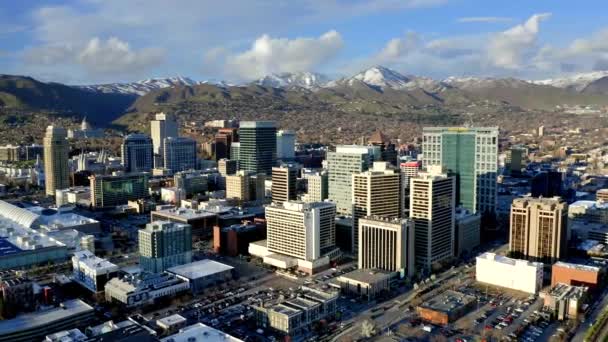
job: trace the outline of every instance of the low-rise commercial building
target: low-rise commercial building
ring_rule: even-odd
[[[421,319],[428,322],[439,325],[447,325],[455,321],[475,308],[477,301],[476,297],[459,292],[450,290],[448,290],[443,293],[423,303],[416,308],[416,310]]]
[[[105,285],[109,280],[117,275],[118,271],[118,266],[102,258],[96,256],[88,250],[76,251],[72,257],[73,274],[72,276],[73,280],[93,292],[103,291]]]
[[[173,333],[186,326],[187,324],[187,319],[179,314],[175,314],[156,320],[156,324],[159,328],[163,329],[165,333]]]
[[[77,186],[72,188],[62,189],[56,189],[56,204],[58,208],[64,205],[75,204],[86,205],[90,204],[90,186]]]
[[[165,273],[161,274],[143,273],[137,274],[130,274],[120,277],[116,277],[107,282],[105,286],[105,295],[106,301],[120,303],[128,307],[134,307],[152,304],[159,299],[173,297],[178,294],[189,290],[189,284],[181,279],[172,274]]]
[[[544,301],[544,307],[554,312],[555,315],[558,320],[571,319],[577,319],[581,313],[582,306],[585,302],[587,296],[588,288],[583,286],[575,286],[559,283],[551,288],[548,292],[541,292],[540,296]]]
[[[339,286],[342,292],[346,294],[363,298],[370,300],[374,298],[378,295],[386,292],[390,290],[392,279],[396,278],[398,273],[383,270],[371,269],[359,269],[340,276],[336,280],[337,286]]]
[[[599,286],[606,270],[598,266],[561,262],[558,262],[552,265],[552,276],[551,285],[555,286],[560,283],[577,286],[585,286],[591,289],[595,289]]]
[[[3,304],[0,309],[0,314],[4,320],[12,318],[21,312],[26,312],[33,311],[36,305],[34,294],[34,282],[19,272],[10,270],[0,272],[0,297]]]
[[[258,326],[266,328],[271,328],[276,331],[291,337],[299,335],[304,329],[308,329],[311,324],[325,318],[333,316],[336,312],[337,307],[336,303],[339,296],[339,292],[326,292],[304,287],[301,292],[296,297],[278,302],[263,304],[259,306],[254,306],[255,318]]]
[[[214,252],[225,255],[233,256],[244,255],[248,254],[248,247],[251,242],[262,240],[266,238],[266,226],[264,221],[256,220],[253,223],[247,222],[240,224],[236,224],[221,228],[218,226],[214,226],[213,243]]]
[[[530,262],[526,260],[514,259],[492,253],[484,253],[476,258],[476,280],[483,283],[503,287],[528,293],[535,294],[542,288],[543,278],[543,264],[538,262]]]
[[[94,318],[94,308],[79,299],[62,302],[59,307],[55,307],[35,312],[19,315],[12,319],[0,321],[0,342],[18,342],[41,341],[47,335],[57,332],[69,329],[86,327]]]
[[[174,267],[168,269],[167,272],[188,283],[192,292],[196,294],[201,293],[205,288],[222,284],[233,279],[234,273],[234,267],[214,261],[209,259],[206,259]]]
[[[182,329],[177,333],[164,338],[159,341],[163,342],[243,342],[243,341],[230,335],[201,323],[198,323]]]

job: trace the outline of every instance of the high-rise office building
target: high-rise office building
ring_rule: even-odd
[[[453,257],[454,249],[455,219],[455,179],[442,173],[436,168],[430,167],[429,172],[422,172],[415,178],[410,179],[410,217],[414,222],[416,264],[426,269],[430,269],[434,263],[443,261]]]
[[[287,201],[295,200],[297,195],[296,188],[296,184],[298,169],[288,166],[272,167],[272,186],[271,190],[272,196],[272,201],[276,203],[281,203]]]
[[[522,146],[513,146],[507,153],[507,157],[505,163],[508,170],[512,175],[517,175],[521,174],[521,171],[524,166],[524,161],[527,155],[527,149]]]
[[[359,219],[368,216],[373,216],[389,218],[397,218],[401,217],[403,210],[402,206],[403,202],[401,182],[402,177],[400,172],[387,162],[374,162],[371,169],[357,174],[352,174],[352,194],[353,216],[353,253],[357,253],[359,241]]]
[[[601,201],[605,203],[608,203],[608,189],[600,189],[596,191],[596,199],[597,201]]]
[[[290,130],[280,130],[276,133],[277,155],[277,159],[282,160],[291,160],[295,158],[295,143],[296,135],[294,131]]]
[[[303,177],[306,181],[307,187],[307,193],[302,197],[303,201],[308,202],[322,202],[328,198],[328,175],[327,171],[320,171],[320,172],[304,174]]]
[[[344,145],[340,145],[336,147],[336,152],[327,152],[328,182],[328,198],[337,204],[337,214],[348,215],[352,215],[352,175],[367,170],[379,152],[379,148],[375,148],[370,146]]]
[[[240,169],[257,173],[262,173],[267,175],[271,175],[272,169],[276,162],[276,123],[271,121],[244,121],[240,123],[239,134],[239,155],[238,157]]]
[[[163,140],[163,153],[164,167],[174,173],[186,170],[195,169],[196,167],[196,160],[197,152],[196,141],[190,138],[182,137],[169,137]]]
[[[563,186],[563,182],[564,176],[562,172],[556,171],[544,171],[535,175],[530,182],[531,189],[531,193],[532,197],[547,197],[562,196],[564,195]]]
[[[259,175],[243,170],[239,170],[233,175],[226,176],[226,198],[239,200],[243,202],[252,201],[263,201],[265,198],[265,175]]]
[[[330,202],[323,202],[307,203],[295,201],[269,205],[266,209],[267,233],[267,247],[269,252],[293,257],[300,260],[299,266],[312,273],[315,268],[315,261],[323,257],[325,252],[335,247],[335,204]]]
[[[358,267],[365,269],[379,269],[392,272],[400,272],[402,276],[414,274],[415,270],[414,241],[414,225],[412,220],[408,219],[376,217],[359,218],[359,238]]]
[[[160,155],[162,154],[163,144],[165,138],[174,137],[179,137],[178,129],[178,125],[173,115],[163,113],[159,113],[155,115],[155,120],[151,120],[151,134],[153,142],[154,149],[154,153]]]
[[[69,150],[69,145],[66,139],[67,135],[65,128],[54,126],[48,126],[43,140],[44,150],[45,193],[49,196],[55,196],[57,190],[68,188],[70,187],[69,180],[68,158]]]
[[[457,204],[475,213],[495,212],[497,200],[498,137],[498,128],[494,127],[435,127],[423,129],[423,167],[439,165],[447,173],[456,177],[457,187]]]
[[[236,160],[224,159],[220,159],[218,162],[218,172],[223,176],[231,175],[235,174],[238,170],[238,161]]]
[[[238,142],[238,133],[237,128],[220,128],[218,132],[215,136],[214,153],[216,160],[224,159],[228,159],[232,158],[231,153],[231,144],[234,142]]]
[[[122,163],[126,172],[150,172],[154,166],[154,156],[152,139],[146,135],[142,134],[130,134],[125,137],[121,146]]]
[[[197,170],[189,170],[183,171],[174,174],[174,186],[181,191],[187,196],[195,194],[202,193],[208,190],[208,175],[201,172]]]
[[[409,161],[401,163],[400,167],[403,179],[402,183],[404,204],[403,208],[404,210],[403,217],[409,216],[408,211],[409,213],[410,191],[409,187],[410,185],[410,179],[416,177],[421,170],[422,162],[417,160],[415,161]]]
[[[156,221],[147,224],[145,229],[140,229],[138,235],[139,243],[140,265],[144,271],[155,273],[160,273],[172,267],[192,262],[192,234],[190,225],[166,221]]]
[[[230,147],[230,159],[238,162],[240,158],[240,142],[233,142]]]
[[[101,175],[94,175],[89,177],[90,183],[90,187],[91,205],[96,208],[110,207],[127,204],[131,200],[136,200],[148,197],[148,181],[149,175],[146,173],[131,173],[129,174]]]
[[[565,256],[567,245],[567,221],[568,205],[559,197],[551,198],[519,198],[514,200],[511,206],[510,231],[509,250],[514,256],[528,258],[540,261],[554,261]]]

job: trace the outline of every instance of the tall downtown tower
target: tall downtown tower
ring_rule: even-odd
[[[497,127],[432,127],[423,129],[423,166],[428,168],[430,166],[441,166],[444,172],[455,177],[457,182],[456,191],[456,204],[470,210],[475,213],[495,212],[497,199],[498,135],[499,131]]]
[[[43,140],[44,150],[45,187],[47,196],[55,196],[56,189],[64,189],[70,187],[69,176],[68,163],[69,145],[66,139],[68,133],[64,128],[55,126],[48,126]]]
[[[272,167],[275,165],[277,153],[276,138],[276,123],[272,121],[242,121],[239,130],[240,149],[238,158],[240,169],[257,173],[263,173],[269,176],[272,174]]]

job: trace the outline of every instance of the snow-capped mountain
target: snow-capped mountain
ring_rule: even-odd
[[[570,76],[551,79],[537,80],[533,80],[529,82],[531,83],[545,85],[549,85],[560,88],[572,89],[577,91],[581,91],[591,83],[601,78],[608,76],[608,71],[595,71],[593,72],[583,73],[571,75]]]
[[[448,85],[457,88],[466,90],[469,89],[492,88],[498,87],[498,86],[515,88],[524,87],[527,85],[529,86],[529,83],[525,81],[513,78],[495,78],[487,77],[489,78],[467,77],[456,77],[452,76],[447,78],[442,81],[442,84]]]
[[[176,76],[178,77],[162,78],[154,78],[128,83],[118,83],[94,85],[78,86],[78,88],[84,89],[97,92],[108,93],[116,93],[140,95],[144,95],[153,90],[176,86],[191,86],[204,83],[202,82],[198,82],[186,77]]]
[[[369,86],[384,89],[406,90],[423,89],[432,92],[436,92],[445,89],[446,85],[430,78],[413,76],[406,76],[394,70],[381,66],[375,66],[349,77],[327,83],[327,87],[333,87],[343,85],[352,86],[358,83],[363,83]]]
[[[277,88],[290,87],[299,87],[307,89],[313,89],[325,86],[329,80],[325,75],[311,72],[298,72],[294,73],[284,73],[268,75],[253,82],[259,85]]]

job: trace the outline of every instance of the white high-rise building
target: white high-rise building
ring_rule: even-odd
[[[56,196],[56,190],[69,188],[70,184],[69,179],[68,156],[70,147],[66,139],[67,133],[64,128],[56,126],[48,126],[43,140],[44,150],[44,160],[45,190],[47,196]]]
[[[169,114],[161,113],[157,113],[154,120],[151,121],[151,134],[153,142],[154,150],[154,154],[162,154],[163,142],[165,138],[174,137],[179,137],[178,129],[178,125],[173,115]]]
[[[294,131],[288,130],[280,130],[276,133],[277,153],[277,159],[282,160],[290,160],[295,158],[295,145],[296,135]]]
[[[321,171],[314,173],[305,173],[303,176],[307,183],[307,193],[302,196],[302,200],[306,202],[320,202],[326,200],[328,196],[328,176],[327,171]]]
[[[359,227],[358,220],[363,217],[370,216],[377,216],[387,218],[401,218],[403,202],[401,183],[402,177],[400,171],[396,169],[388,162],[374,162],[371,169],[357,174],[352,174],[353,229],[352,239],[353,247],[353,253],[357,253],[359,241]]]
[[[294,201],[266,206],[267,236],[266,244],[267,252],[263,261],[280,268],[287,268],[297,266],[300,270],[310,273],[328,266],[329,260],[328,253],[335,251],[335,204],[330,202],[323,202],[307,203]]]
[[[427,172],[422,172],[415,178],[410,179],[410,217],[414,222],[416,264],[429,270],[433,263],[443,261],[453,257],[454,249],[455,225],[455,179],[439,172],[435,167]]]
[[[359,236],[358,267],[362,269],[379,269],[392,272],[399,272],[402,276],[414,274],[415,270],[414,241],[414,228],[413,221],[409,219],[374,217],[367,217],[359,219]]]

